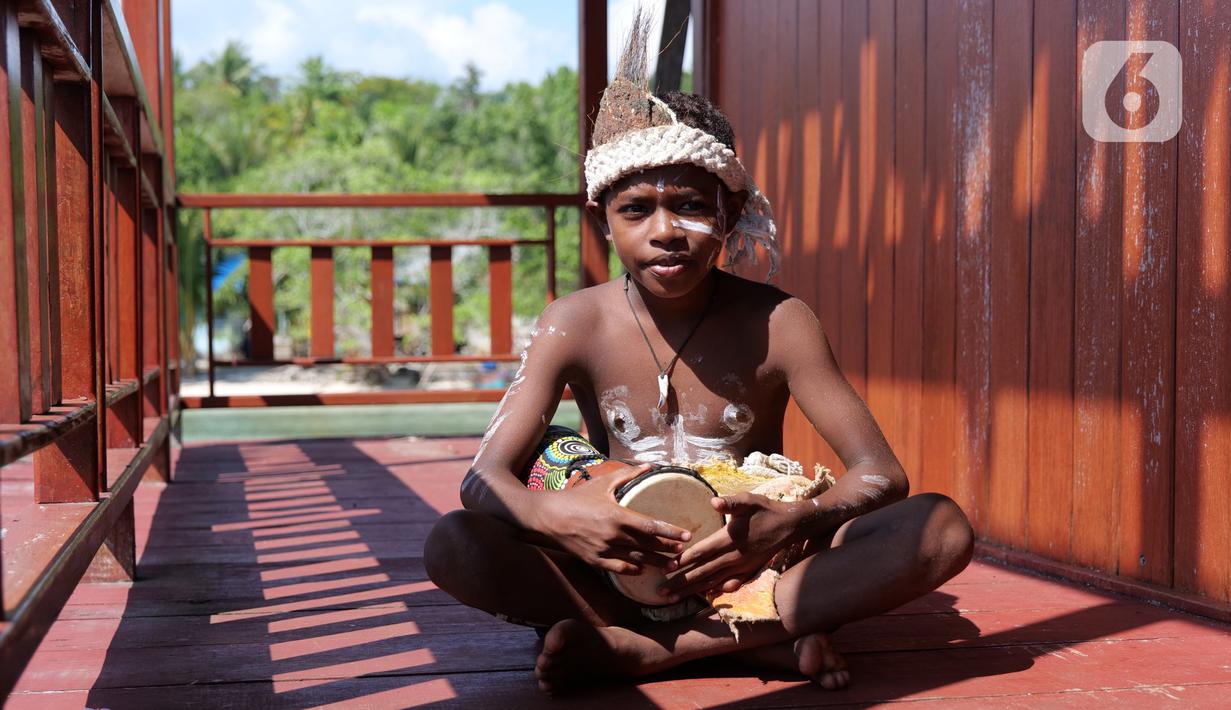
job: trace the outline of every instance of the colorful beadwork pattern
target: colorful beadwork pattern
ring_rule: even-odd
[[[559,491],[564,489],[571,474],[607,459],[584,438],[568,427],[549,426],[536,449],[526,482],[526,487],[531,490]]]

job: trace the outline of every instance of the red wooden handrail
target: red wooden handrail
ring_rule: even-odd
[[[274,208],[369,208],[488,207],[582,207],[586,201],[582,193],[379,193],[357,194],[321,193],[261,194],[181,193],[178,197],[180,207],[205,209]]]
[[[215,358],[213,347],[213,279],[206,278],[208,399],[217,406],[248,406],[287,401],[274,398],[220,398],[215,396],[217,366],[356,364],[499,361],[512,360],[513,247],[544,247],[547,258],[547,302],[556,299],[555,248],[557,206],[582,206],[582,195],[545,193],[515,194],[456,193],[346,194],[307,193],[303,194],[184,194],[177,197],[180,207],[202,209],[207,274],[212,274],[214,248],[247,248],[250,268],[247,289],[250,312],[249,358]],[[393,207],[541,207],[546,213],[546,234],[544,239],[475,238],[455,239],[409,238],[367,239],[214,237],[212,215],[214,209],[339,208],[386,208]],[[333,349],[333,261],[335,248],[366,248],[371,250],[372,357],[336,357]],[[272,250],[276,248],[311,248],[310,357],[274,358],[274,289],[272,273]],[[429,249],[430,356],[394,356],[393,352],[393,247],[416,247]],[[477,356],[457,355],[453,339],[453,287],[452,248],[460,246],[477,246],[487,249],[490,293],[489,318],[491,354]],[[415,397],[431,400],[430,392]]]

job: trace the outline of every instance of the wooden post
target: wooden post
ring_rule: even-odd
[[[31,356],[30,330],[28,326],[29,306],[27,247],[28,233],[24,178],[21,44],[14,4],[6,4],[3,10],[3,59],[7,81],[7,134],[0,137],[0,141],[6,141],[8,190],[0,198],[10,200],[8,212],[11,216],[11,255],[6,255],[10,265],[14,310],[12,317],[16,347],[15,371],[17,382],[16,402],[19,422],[27,421],[32,413],[30,370]]]
[[[55,197],[58,207],[53,215],[57,233],[58,288],[62,310],[56,332],[62,357],[59,388],[66,402],[95,399],[97,361],[93,350],[96,341],[95,270],[93,221],[92,152],[89,85],[59,84],[54,89],[52,100],[56,117],[54,134],[48,144],[55,144]],[[40,503],[98,500],[98,431],[92,426],[84,426],[35,453],[35,499]]]
[[[556,276],[556,218],[554,206],[547,206],[546,211],[546,220],[547,226],[545,251],[546,249],[546,302],[551,304],[556,298],[557,289]]]
[[[332,358],[334,354],[334,277],[333,251],[331,247],[311,247],[311,356],[318,358]]]
[[[275,322],[274,297],[272,271],[272,249],[268,247],[248,247],[249,269],[247,289],[250,310],[249,351],[245,356],[256,360],[273,359],[274,351],[273,339]]]
[[[23,356],[20,348],[22,333],[18,318],[24,296],[18,288],[19,278],[18,239],[24,240],[24,200],[17,195],[21,181],[21,172],[14,172],[14,161],[21,161],[20,150],[12,151],[12,135],[20,133],[20,110],[13,111],[15,91],[19,101],[20,89],[20,76],[15,7],[8,3],[0,12],[0,343],[5,343],[0,349],[0,424],[14,424],[22,422],[27,414],[23,402],[28,396],[22,375]]]
[[[212,237],[211,212],[208,208],[203,211],[203,227],[206,297],[205,301],[207,328],[207,360],[208,396],[212,398],[215,394],[215,370],[213,322],[213,293],[212,282],[213,278],[212,257]]]
[[[394,292],[394,251],[392,247],[375,246],[371,248],[371,353],[373,357],[385,357],[394,355],[394,335],[393,328],[394,310],[393,306]]]
[[[489,316],[490,350],[491,354],[509,354],[512,350],[512,261],[511,254],[513,249],[509,246],[493,246],[488,249],[489,255]]]
[[[454,353],[453,326],[453,316],[454,296],[452,278],[451,246],[430,246],[430,261],[429,281],[430,297],[431,349],[433,355],[449,355]]]
[[[584,161],[591,142],[593,121],[596,116],[602,93],[606,86],[606,46],[607,12],[606,2],[578,1],[579,25],[579,152],[581,164],[582,188],[584,193]],[[581,285],[586,287],[607,281],[609,277],[607,240],[592,219],[583,211],[580,221]]]

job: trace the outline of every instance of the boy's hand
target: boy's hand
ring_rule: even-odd
[[[675,558],[691,535],[690,531],[637,513],[621,506],[615,501],[615,490],[651,468],[648,463],[611,472],[565,491],[544,496],[540,513],[545,533],[557,541],[563,549],[590,564],[615,573],[633,575],[641,573],[644,564],[675,570]]]
[[[678,566],[687,569],[666,582],[660,590],[666,603],[672,603],[688,596],[715,589],[730,593],[760,571],[778,551],[790,543],[796,520],[786,505],[763,496],[749,493],[713,498],[714,508],[732,517],[728,524],[690,548],[680,557]]]

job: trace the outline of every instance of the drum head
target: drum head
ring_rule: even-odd
[[[616,491],[617,500],[623,506],[647,516],[692,531],[692,538],[684,544],[685,549],[725,526],[725,517],[714,508],[710,501],[717,494],[700,476],[688,469],[677,467],[663,467],[643,474]],[[661,568],[646,566],[640,575],[633,576],[608,573],[612,583],[621,593],[639,603],[651,606],[663,606],[663,597],[656,592],[665,579],[671,578],[683,570],[664,575]]]

